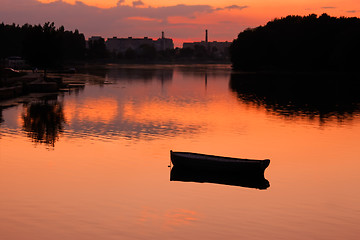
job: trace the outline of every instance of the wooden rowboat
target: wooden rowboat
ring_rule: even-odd
[[[260,173],[264,174],[265,169],[270,165],[270,159],[260,160],[244,159],[218,156],[187,152],[176,152],[170,151],[171,161],[173,165],[180,168],[195,169],[218,172],[216,171],[224,171],[239,172],[248,174],[255,173]]]

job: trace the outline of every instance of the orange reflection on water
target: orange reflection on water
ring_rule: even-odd
[[[186,209],[168,209],[162,212],[160,209],[155,209],[147,207],[143,209],[140,213],[140,217],[138,218],[138,222],[142,224],[153,224],[157,227],[161,226],[163,231],[171,231],[182,226],[193,224],[196,221],[200,221],[198,212]]]
[[[165,215],[165,226],[171,226],[175,227],[175,226],[191,224],[193,222],[199,220],[198,215],[198,213],[194,211],[183,209],[173,209],[175,210],[168,211]]]
[[[76,119],[80,121],[88,121],[96,123],[108,123],[115,119],[118,113],[118,103],[115,99],[107,97],[97,99],[93,99],[89,98],[85,99],[79,103],[74,102],[67,102],[65,106],[65,114],[67,122],[70,124]]]
[[[151,122],[168,122],[176,120],[182,123],[187,123],[197,121],[194,117],[198,114],[207,110],[207,105],[198,105],[190,107],[185,106],[176,102],[166,102],[154,101],[154,102],[138,104],[135,105],[133,102],[128,102],[124,104],[124,110],[123,114],[124,118],[128,119],[135,122],[144,122],[142,123]]]
[[[105,142],[100,138],[78,138],[70,133],[62,135],[52,152],[40,147],[35,148],[19,133],[2,137],[0,147],[0,195],[2,199],[0,206],[0,239],[9,239],[173,239],[174,235],[187,239],[292,239],[295,233],[301,239],[356,239],[360,233],[357,226],[360,194],[354,184],[359,181],[358,167],[360,163],[358,145],[360,126],[359,115],[351,122],[339,126],[333,119],[320,128],[317,121],[298,118],[287,120],[271,113],[262,105],[246,104],[238,99],[236,94],[228,92],[228,77],[222,82],[223,88],[218,87],[209,79],[206,95],[200,90],[204,88],[203,82],[190,77],[187,88],[175,78],[167,93],[172,96],[166,99],[133,96],[116,101],[117,92],[108,91],[104,97],[94,98],[70,98],[64,100],[64,112],[68,123],[83,121],[110,123],[109,131],[124,131],[111,121],[120,121],[125,129],[129,123],[174,123],[169,128],[177,125],[202,127],[203,131],[168,135],[164,129],[164,136],[148,141],[145,137],[135,141],[115,138]],[[261,158],[271,158],[271,163],[265,174],[271,185],[266,191],[209,183],[169,182],[169,149],[181,150],[238,157]],[[140,83],[131,89],[140,95],[145,94],[147,89]],[[138,124],[140,128],[133,131],[142,131],[146,124]],[[188,89],[197,89],[191,95]]]

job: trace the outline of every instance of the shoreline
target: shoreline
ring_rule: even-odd
[[[58,76],[50,76],[56,74],[77,74],[76,72],[70,73],[65,71],[68,69],[75,68],[81,71],[87,68],[113,65],[126,66],[148,66],[150,67],[154,65],[170,66],[183,65],[181,66],[197,67],[203,65],[228,65],[232,75],[238,75],[239,77],[262,78],[272,80],[276,79],[289,81],[294,80],[307,81],[310,79],[301,79],[309,77],[313,80],[318,77],[320,78],[329,77],[330,79],[346,77],[344,79],[350,79],[354,81],[360,81],[360,71],[310,71],[286,70],[252,71],[242,71],[233,68],[231,63],[227,62],[213,61],[209,62],[197,61],[192,62],[178,61],[168,62],[170,61],[158,61],[154,62],[144,61],[81,61],[77,62],[68,62],[64,67],[65,70],[49,70],[47,79],[44,79],[42,72],[35,73],[28,70],[23,71],[26,75],[17,77],[5,78],[0,79],[0,106],[4,106],[4,102],[29,95],[30,94],[44,94],[61,92],[61,89],[70,89],[70,85],[74,83],[64,82],[62,78]]]

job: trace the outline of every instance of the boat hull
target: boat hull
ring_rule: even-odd
[[[243,159],[227,157],[218,156],[186,152],[176,152],[170,151],[171,159],[172,164],[178,168],[182,168],[202,170],[220,172],[226,171],[235,172],[240,172],[250,174],[250,173],[259,174],[263,174],[265,169],[269,166],[270,161],[269,159],[261,160]]]

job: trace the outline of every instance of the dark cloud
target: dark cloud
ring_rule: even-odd
[[[336,7],[328,6],[323,6],[325,7],[321,7],[321,9],[336,9]]]
[[[227,6],[222,8],[217,8],[215,9],[216,11],[227,10],[225,9],[230,10],[242,10],[246,8],[248,8],[248,6],[244,5],[246,6],[233,5],[229,5],[231,6]]]
[[[244,9],[249,7],[247,6],[242,6],[236,5],[233,5],[225,7],[225,9],[236,9],[241,10]]]
[[[126,0],[118,0],[117,5],[117,7],[121,6],[125,1]]]
[[[146,5],[140,0],[136,1],[133,1],[132,3],[133,7],[141,6]]]
[[[360,12],[360,10],[349,10],[345,12],[349,13],[355,13]]]

